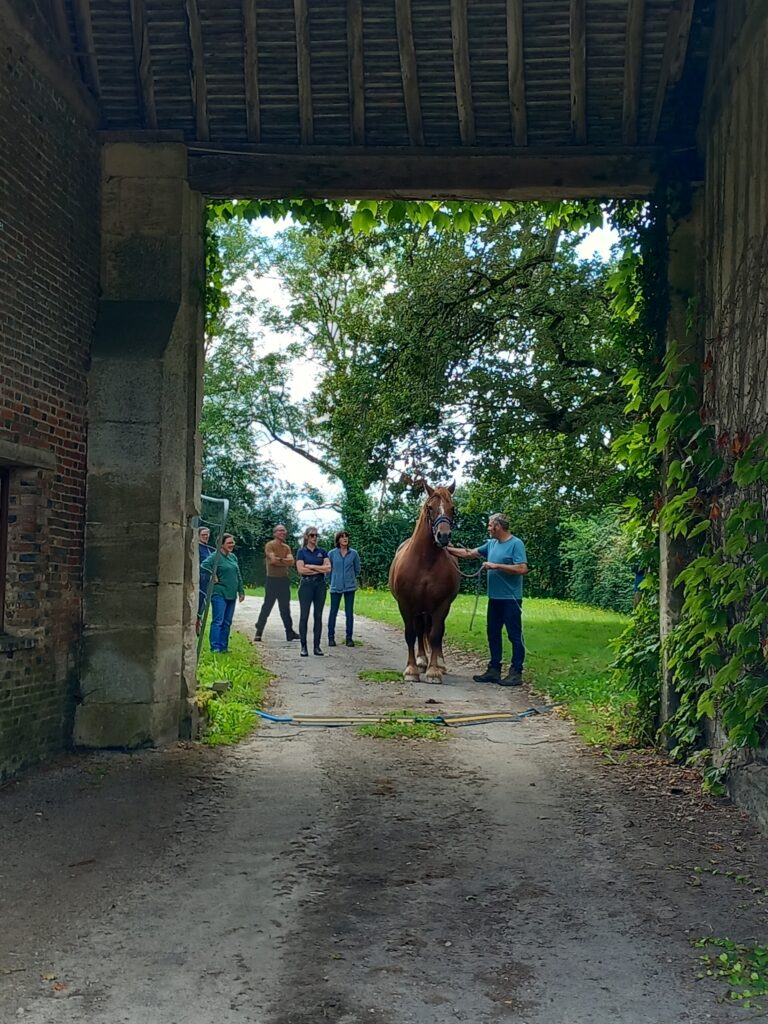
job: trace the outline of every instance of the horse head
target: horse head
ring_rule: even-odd
[[[425,507],[426,520],[435,541],[441,548],[450,545],[454,516],[454,508],[453,495],[455,488],[455,480],[447,487],[437,487],[433,488],[425,481],[423,485],[428,498]]]

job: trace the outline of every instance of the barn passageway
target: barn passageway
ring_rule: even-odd
[[[738,812],[726,806],[702,807],[683,773],[648,768],[641,773],[603,762],[576,740],[568,723],[551,716],[455,731],[445,743],[361,739],[350,730],[301,730],[292,726],[264,726],[239,748],[214,752],[192,747],[66,761],[1,792],[0,1019],[49,1024],[235,1024],[375,1023],[382,1024],[507,1021],[529,1024],[663,1024],[734,1020],[745,1012],[717,1002],[726,985],[695,980],[696,955],[688,940],[705,935],[760,939],[766,910],[736,879],[708,873],[715,865],[766,883],[768,864],[758,837]],[[280,676],[271,694],[274,710],[316,713],[423,707],[430,698],[443,710],[520,708],[536,702],[526,693],[472,685],[467,667],[451,657],[444,687],[361,683],[356,674],[363,668],[402,668],[403,647],[397,630],[360,620],[361,646],[303,660],[275,626],[265,635],[264,658]],[[249,597],[235,621],[250,631],[259,602]]]

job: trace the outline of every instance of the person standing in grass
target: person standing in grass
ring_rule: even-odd
[[[473,681],[494,683],[505,686],[521,685],[525,653],[522,625],[523,577],[528,571],[526,551],[522,540],[510,532],[508,518],[501,514],[492,514],[488,521],[489,540],[475,549],[448,547],[448,552],[459,558],[484,558],[482,568],[487,570],[488,605],[487,612],[487,634],[490,653],[490,660],[485,673],[473,676]],[[512,647],[512,659],[508,674],[502,678],[502,628],[506,628]]]
[[[283,524],[277,524],[273,530],[273,539],[264,546],[266,572],[264,601],[255,626],[254,641],[261,641],[268,617],[276,601],[286,634],[286,640],[291,641],[298,639],[298,634],[294,633],[290,608],[290,588],[289,571],[295,562],[290,549],[286,542],[287,530]]]
[[[343,596],[345,609],[345,642],[347,647],[354,647],[353,633],[354,621],[354,600],[358,577],[361,571],[360,559],[357,551],[349,547],[349,535],[345,529],[335,534],[335,547],[328,553],[331,566],[330,585],[330,607],[328,623],[328,646],[336,647],[335,634],[336,620],[341,601]]]
[[[244,586],[238,560],[234,554],[235,541],[232,534],[224,533],[220,543],[219,560],[214,569],[215,553],[206,558],[201,567],[212,574],[211,584],[212,588],[210,604],[212,612],[212,617],[209,636],[210,648],[213,653],[227,653],[231,626],[237,601],[242,602],[245,597]]]
[[[314,654],[321,657],[324,653],[320,646],[322,631],[322,614],[326,590],[326,576],[332,570],[327,551],[317,545],[318,532],[316,527],[309,527],[304,531],[303,546],[296,552],[296,567],[300,577],[299,592],[300,613],[299,632],[301,648],[300,653],[302,657],[308,656],[307,641],[307,634],[310,609],[314,612],[313,626]]]
[[[201,628],[207,593],[207,589],[210,581],[210,573],[203,570],[203,564],[208,557],[214,553],[214,548],[209,545],[210,531],[207,526],[201,526],[198,531],[199,575],[198,607],[196,623],[196,633],[199,634]]]

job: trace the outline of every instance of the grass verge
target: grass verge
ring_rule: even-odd
[[[604,747],[626,746],[632,743],[631,715],[636,702],[636,694],[617,688],[609,668],[614,657],[607,643],[623,630],[628,620],[624,615],[574,603],[547,599],[526,598],[523,607],[524,637],[527,651],[525,675],[539,693],[554,701],[563,703],[581,735],[588,743]],[[488,655],[485,627],[487,599],[481,596],[473,624],[470,628],[475,599],[472,595],[459,595],[451,608],[446,631],[447,642],[452,646],[477,655],[479,665],[485,665]],[[402,625],[398,607],[387,591],[360,591],[356,596],[356,613],[397,626]],[[511,655],[508,639],[504,638],[506,665]]]
[[[410,739],[440,741],[447,739],[447,729],[431,722],[402,722],[397,720],[407,716],[414,716],[418,714],[412,710],[405,709],[393,712],[380,722],[357,727],[357,733],[362,736],[385,739]]]
[[[365,670],[358,673],[359,677],[362,681],[371,682],[403,682],[402,672],[386,670]]]
[[[205,720],[203,742],[211,746],[230,745],[245,737],[254,727],[256,719],[251,709],[261,707],[263,696],[272,676],[261,664],[256,651],[245,636],[233,630],[230,636],[230,648],[227,654],[212,653],[205,643],[197,671],[198,685],[197,701]],[[229,682],[230,688],[218,693],[213,686]]]

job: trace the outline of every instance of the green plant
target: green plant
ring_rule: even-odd
[[[439,741],[447,739],[447,729],[433,722],[419,719],[417,713],[412,710],[405,709],[390,713],[381,722],[359,726],[356,732],[361,736],[385,739],[413,739]],[[411,721],[400,721],[405,718],[414,719]]]
[[[750,946],[734,942],[728,939],[708,937],[694,941],[695,948],[714,950],[698,956],[704,971],[697,976],[725,979],[730,985],[726,995],[729,1000],[740,1003],[747,1008],[760,1008],[753,1000],[768,995],[768,947],[758,945]]]
[[[261,665],[256,652],[244,635],[233,631],[230,637],[230,651],[227,655],[216,654],[205,648],[198,665],[198,689],[197,702],[204,719],[203,742],[212,746],[233,744],[248,735],[254,727],[255,722],[254,709],[261,706],[265,691],[272,677]],[[216,683],[229,683],[231,687],[219,695],[212,689]]]
[[[364,681],[369,682],[402,682],[403,678],[402,673],[394,670],[364,670],[359,673],[359,678]]]

